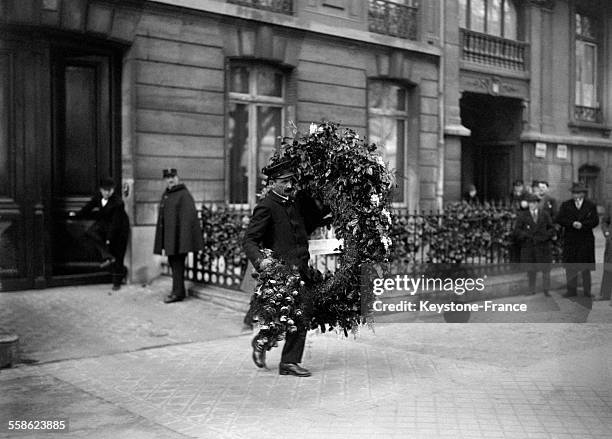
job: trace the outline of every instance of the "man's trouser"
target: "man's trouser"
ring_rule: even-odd
[[[172,277],[173,281],[172,286],[172,295],[184,298],[186,294],[185,291],[184,277],[186,253],[170,255],[169,254],[168,259],[172,272]]]

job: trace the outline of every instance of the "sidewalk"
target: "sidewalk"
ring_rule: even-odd
[[[608,438],[612,436],[612,342],[609,324],[489,324],[399,323],[375,325],[375,333],[365,327],[357,339],[310,332],[303,362],[314,374],[309,379],[278,375],[276,369],[281,351],[275,349],[268,354],[269,370],[258,370],[250,361],[249,334],[240,334],[242,315],[196,299],[166,306],[160,303],[163,288],[156,285],[146,288],[132,286],[110,296],[103,286],[54,289],[0,295],[0,327],[6,329],[8,320],[21,337],[26,357],[43,363],[0,370],[0,437],[141,438],[249,438],[253,437],[334,438]],[[62,435],[10,433],[6,429],[8,420],[68,418],[71,432]],[[593,313],[608,305],[600,302],[593,306]]]

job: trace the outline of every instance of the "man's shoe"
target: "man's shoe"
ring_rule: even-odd
[[[169,303],[179,302],[183,300],[185,298],[183,297],[174,295],[170,295],[165,298],[164,299],[164,303],[168,304]]]
[[[253,349],[252,356],[253,361],[255,365],[259,368],[265,368],[266,366],[265,360],[266,352],[264,348],[257,343],[257,336],[252,339],[251,345]]]
[[[577,295],[577,293],[575,292],[568,292],[564,294],[561,296],[564,298],[576,297]]]
[[[101,269],[106,268],[112,265],[117,260],[114,258],[106,258],[99,266]]]
[[[117,291],[120,290],[121,286],[122,285],[113,285],[112,288],[113,291]]]
[[[544,296],[549,297],[551,296],[549,292],[550,291],[545,290],[544,292]]]
[[[311,376],[311,372],[295,363],[279,363],[279,375],[293,375],[299,377],[307,377]]]

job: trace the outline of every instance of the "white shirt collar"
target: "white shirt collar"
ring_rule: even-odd
[[[282,195],[273,190],[272,191],[273,193],[285,201],[288,201],[289,199],[289,197]]]

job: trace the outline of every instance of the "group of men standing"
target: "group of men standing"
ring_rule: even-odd
[[[515,181],[511,200],[518,213],[514,229],[515,244],[519,249],[519,262],[526,265],[528,274],[529,294],[535,294],[536,276],[537,271],[543,271],[543,292],[548,297],[550,286],[550,272],[552,260],[552,243],[559,235],[563,237],[562,259],[566,272],[567,290],[563,297],[577,296],[578,276],[582,278],[583,296],[593,297],[591,293],[591,271],[595,269],[595,241],[593,230],[600,223],[596,204],[586,198],[589,189],[582,183],[573,183],[571,188],[572,198],[562,203],[558,209],[556,201],[549,193],[549,184],[544,181],[534,181],[531,193],[523,189],[521,181]],[[612,286],[612,272],[609,276],[604,275],[606,282],[602,282],[601,295],[594,299],[609,299]],[[602,225],[606,239],[606,252],[611,254],[609,229],[610,218],[609,211]]]

